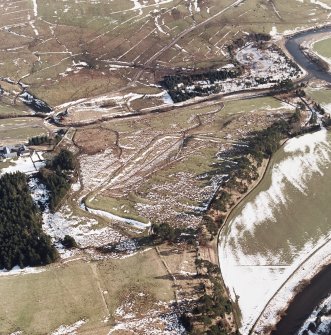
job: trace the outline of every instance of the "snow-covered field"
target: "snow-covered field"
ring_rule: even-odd
[[[41,168],[45,166],[45,161],[43,160],[43,156],[42,152],[32,152],[34,153],[30,156],[22,156],[15,159],[7,160],[9,161],[11,165],[7,167],[0,170],[0,175],[3,174],[8,173],[21,172],[26,174],[30,174],[35,173]]]
[[[266,325],[275,321],[279,310],[284,308],[293,295],[293,290],[300,280],[307,278],[308,274],[313,274],[317,264],[327,261],[325,256],[330,254],[330,243],[319,250],[310,261],[305,262],[313,252],[323,245],[330,238],[331,234],[321,234],[319,239],[314,239],[307,235],[302,245],[296,240],[295,228],[297,230],[295,215],[293,219],[293,228],[287,215],[280,216],[280,208],[287,209],[294,201],[288,194],[289,187],[298,194],[296,199],[307,196],[310,191],[306,185],[315,178],[322,178],[324,170],[331,160],[331,147],[327,137],[327,130],[322,130],[313,134],[309,134],[289,140],[284,148],[284,158],[272,167],[270,186],[256,195],[248,203],[244,204],[238,215],[231,219],[228,223],[219,244],[219,255],[222,274],[233,299],[237,298],[242,314],[242,334],[247,334],[268,302],[287,279],[295,272],[294,276],[278,294],[264,314],[263,320],[259,325],[259,331]],[[275,239],[283,239],[279,241],[280,247],[274,249],[265,242],[270,240],[269,234],[277,233],[277,228],[280,224],[279,220],[287,221],[288,225],[284,234],[274,235]],[[246,245],[247,240],[255,241],[253,246]],[[268,222],[268,231],[263,230],[263,226]],[[297,233],[301,238],[301,230]],[[258,230],[260,235],[255,235]],[[285,229],[282,225],[279,229]]]

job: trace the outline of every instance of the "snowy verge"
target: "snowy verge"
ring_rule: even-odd
[[[261,332],[266,327],[275,325],[280,319],[280,314],[285,310],[297,293],[296,290],[301,281],[310,281],[323,267],[331,262],[331,239],[329,239],[321,246],[315,249],[315,253],[298,268],[287,280],[268,304],[258,321],[254,329],[254,334],[261,334]]]

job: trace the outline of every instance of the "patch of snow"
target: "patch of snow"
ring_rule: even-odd
[[[201,11],[199,5],[198,4],[198,0],[194,0],[194,9],[196,13],[197,11],[197,13]]]
[[[57,213],[51,213],[48,208],[49,196],[49,192],[43,184],[39,182],[37,178],[30,178],[29,183],[32,197],[35,203],[41,207],[43,211],[43,223],[42,227],[45,233],[51,237],[62,258],[67,258],[72,256],[75,252],[75,250],[66,250],[61,243],[61,240],[67,235],[72,236],[81,248],[98,247],[121,240],[122,235],[110,227],[97,228],[98,222],[97,220],[86,217],[80,217],[73,215],[72,211],[67,206],[63,206]],[[124,250],[125,246],[123,243],[122,247]]]
[[[221,69],[230,69],[233,68],[231,69],[235,68],[235,65],[231,63],[227,64],[221,67]]]
[[[108,335],[110,335],[117,331],[121,330],[132,333],[136,334],[141,333],[145,335],[183,335],[187,333],[184,328],[180,322],[178,315],[174,311],[170,310],[162,312],[156,309],[150,310],[144,315],[142,317],[138,317],[130,310],[131,304],[129,303],[125,303],[116,310],[115,314],[120,321],[117,321],[116,323],[109,332]],[[163,305],[160,303],[160,307]]]
[[[314,333],[323,335],[324,334],[329,334],[329,332],[331,328],[331,319],[330,315],[331,309],[331,295],[330,295],[313,311],[300,330],[299,329],[298,335],[303,335],[307,334],[308,328],[311,323],[316,323],[316,321],[320,313],[322,312],[322,316],[320,318],[321,323],[317,326],[317,328]]]
[[[309,1],[313,4],[315,4],[323,8],[324,9],[331,10],[331,7],[327,4],[321,1],[315,0],[311,0]]]
[[[159,21],[160,15],[157,15],[154,20],[155,24],[156,28],[157,26],[158,31],[162,33],[162,34],[169,35],[168,33],[164,31],[161,25],[160,26],[158,19]]]
[[[72,184],[71,187],[71,189],[75,192],[79,191],[81,188],[81,184],[78,180],[77,182]]]
[[[173,100],[172,99],[168,92],[165,91],[165,92],[163,96],[163,101],[165,104],[169,104],[170,105],[174,104]]]
[[[45,165],[45,161],[39,159],[44,157],[43,156],[42,152],[37,152],[39,153],[34,152],[31,156],[25,157],[21,156],[14,160],[10,160],[10,162],[14,164],[0,170],[0,175],[7,173],[21,172],[27,174],[32,174],[38,172],[40,168],[44,167]]]
[[[51,335],[76,335],[77,333],[76,331],[85,324],[86,324],[86,321],[84,320],[80,320],[71,325],[63,325],[61,326],[53,332],[52,331]]]
[[[117,221],[124,222],[135,227],[135,228],[142,229],[146,229],[150,227],[152,223],[148,223],[146,224],[140,221],[135,220],[131,219],[124,218],[110,213],[105,211],[92,209],[87,207],[87,211],[91,213],[108,219]]]
[[[0,277],[3,276],[13,276],[31,274],[37,274],[42,272],[46,270],[44,268],[32,267],[26,267],[22,269],[18,266],[16,266],[9,270],[4,269],[0,270]]]
[[[289,78],[296,79],[300,77],[303,73],[303,72],[294,67],[292,63],[288,61],[285,55],[281,54],[277,48],[270,47],[270,48],[263,50],[257,47],[252,43],[247,43],[244,47],[236,51],[235,56],[238,62],[246,67],[246,69],[243,74],[235,78],[229,78],[225,80],[217,80],[211,83],[206,81],[202,82],[196,81],[187,86],[183,87],[183,83],[177,83],[177,89],[181,89],[181,93],[194,93],[198,88],[210,93],[230,93],[238,91],[249,90],[253,88],[269,88],[273,86],[278,82]]]
[[[58,213],[50,213],[47,209],[43,214],[43,229],[56,243],[58,249],[61,254],[65,253],[65,250],[59,241],[64,238],[65,235],[69,235],[73,237],[80,246],[84,248],[91,247],[98,247],[113,242],[118,241],[121,237],[121,235],[109,227],[100,228],[96,228],[98,221],[94,219],[75,217],[68,208],[64,207]]]
[[[42,206],[46,206],[48,201],[49,201],[49,192],[46,187],[46,186],[40,183],[37,178],[30,178],[28,182],[28,183],[33,201],[40,207]]]
[[[139,1],[140,0],[131,0],[129,1],[133,2],[134,5],[133,10],[137,10],[139,11],[139,15],[142,15],[143,13],[142,8],[143,8]]]
[[[274,37],[278,35],[277,28],[276,26],[273,26],[272,29],[269,34],[270,34],[271,37]]]
[[[38,15],[38,9],[37,0],[32,0],[33,4],[33,12],[35,17],[39,16]]]

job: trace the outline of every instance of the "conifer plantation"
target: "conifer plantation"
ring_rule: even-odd
[[[30,266],[35,266],[49,264],[57,258],[57,254],[56,249],[52,246],[50,237],[45,234],[42,230],[42,219],[40,211],[34,203],[27,182],[27,177],[22,173],[18,172],[13,174],[4,174],[0,179],[0,199],[1,203],[0,220],[0,269],[4,268],[8,270],[17,265],[21,267]]]

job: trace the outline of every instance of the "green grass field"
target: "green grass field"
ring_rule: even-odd
[[[308,96],[310,96],[315,100],[321,104],[324,105],[331,104],[331,93],[329,89],[306,89]]]
[[[323,57],[331,59],[331,38],[316,42],[313,46],[315,51],[320,55]]]
[[[145,218],[140,216],[138,212],[135,210],[134,206],[137,200],[132,194],[131,194],[123,198],[113,198],[107,197],[100,195],[98,195],[91,200],[87,199],[85,204],[93,209],[102,210],[121,217],[126,219],[130,219],[140,221],[147,224],[148,220]]]
[[[29,113],[28,109],[26,107],[22,106],[15,106],[2,103],[0,103],[0,117],[3,115],[14,115],[12,116],[21,115],[25,115]]]
[[[15,144],[24,143],[30,138],[35,136],[46,135],[48,132],[46,128],[44,127],[43,120],[36,118],[12,118],[0,120],[0,145],[11,145]]]
[[[48,334],[62,325],[69,325],[83,319],[88,321],[82,329],[93,331],[93,334],[108,334],[115,309],[121,305],[123,296],[129,291],[143,292],[149,294],[154,302],[159,301],[169,301],[174,298],[171,280],[161,278],[168,274],[153,249],[121,260],[107,260],[95,262],[76,261],[65,264],[54,265],[46,268],[43,273],[0,277],[0,295],[5,302],[0,309],[0,334],[8,334],[15,331],[21,331],[25,335],[37,335]],[[110,322],[103,322],[110,314]]]

